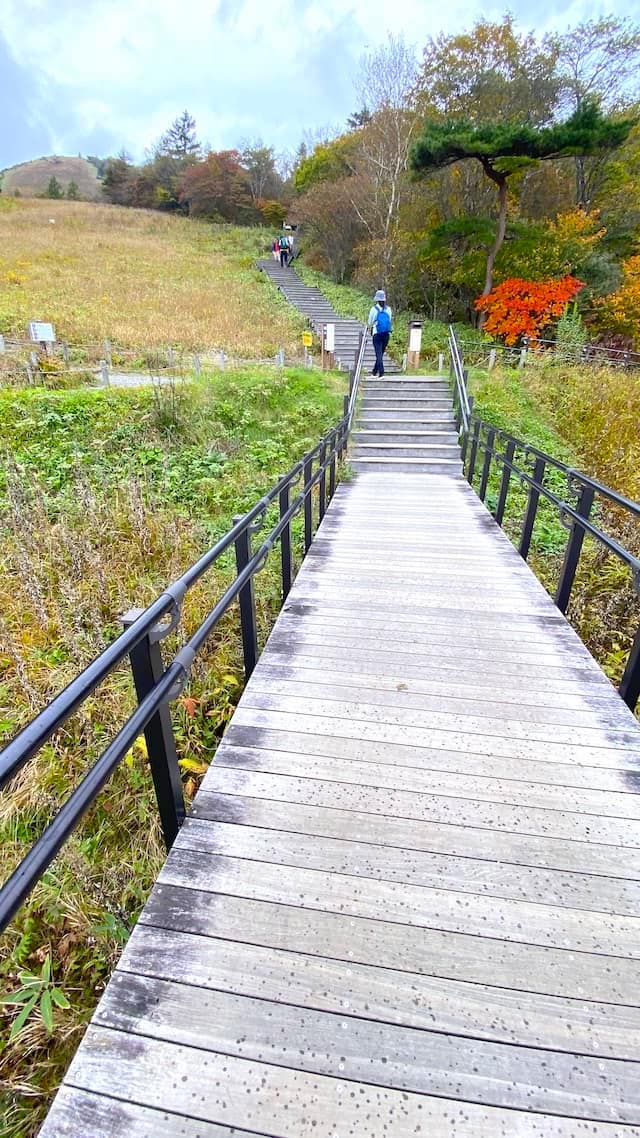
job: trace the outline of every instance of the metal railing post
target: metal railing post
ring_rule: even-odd
[[[480,486],[478,493],[480,500],[484,502],[486,494],[495,439],[496,432],[494,428],[488,428],[485,446],[485,451],[483,467]]]
[[[475,468],[478,445],[481,425],[480,420],[476,419],[473,424],[473,429],[469,465],[467,476],[467,479],[470,485],[472,485]]]
[[[312,488],[310,484],[312,477],[312,457],[305,456],[303,467],[304,516],[304,552],[307,553],[311,545],[312,539]]]
[[[256,615],[253,579],[250,579],[241,589],[238,596],[240,610],[245,679],[249,679],[257,663],[259,652],[258,648]],[[250,528],[248,524],[235,539],[235,549],[237,573],[240,574],[252,557]],[[233,518],[234,524],[242,520],[242,515],[238,515]]]
[[[329,442],[329,447],[331,456],[329,470],[329,502],[333,499],[336,487],[336,455],[338,435],[338,428],[330,433]]]
[[[562,613],[566,613],[580,557],[585,536],[585,529],[574,519],[566,548],[564,561],[555,598],[555,603]],[[582,517],[589,519],[595,495],[594,489],[585,485],[580,492],[576,508],[576,512]]]
[[[159,811],[163,835],[167,851],[171,848],[186,815],[182,784],[174,734],[168,703],[163,703],[152,717],[144,731],[149,763]],[[129,656],[138,703],[144,699],[163,675],[164,667],[159,640],[162,634],[162,628],[155,627],[130,651]],[[122,616],[123,628],[128,629],[142,613],[142,609],[133,609]]]
[[[321,440],[319,455],[319,467],[320,471],[319,484],[319,523],[323,520],[326,510],[326,470],[325,466],[326,458],[326,440]]]
[[[284,603],[291,589],[292,579],[291,526],[289,521],[283,530],[280,538],[281,556],[282,598]],[[288,482],[280,489],[279,498],[280,520],[284,517],[290,508],[290,483]]]
[[[463,432],[463,435],[461,445],[461,455],[463,470],[466,462],[467,449],[469,444],[470,422],[469,420],[469,429]],[[474,401],[473,397],[469,397],[469,410],[471,415],[473,411]]]
[[[640,698],[640,626],[635,637],[634,643],[626,665],[624,673],[618,690],[621,698],[633,712]]]
[[[528,504],[519,546],[519,552],[525,561],[527,560],[536,517],[540,494],[534,483],[541,485],[544,477],[545,469],[545,460],[538,457],[535,462],[533,474],[533,482],[529,488]]]
[[[339,456],[341,459],[346,450],[348,439],[347,431],[348,427],[349,403],[349,396],[345,395],[343,401],[343,421],[340,427],[340,445]]]
[[[498,501],[494,517],[498,525],[502,525],[506,503],[510,482],[511,470],[510,465],[514,462],[516,443],[512,440],[508,440],[505,451],[505,460],[499,493]]]

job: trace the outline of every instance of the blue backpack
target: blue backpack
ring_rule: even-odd
[[[391,317],[388,309],[384,308],[379,311],[376,322],[376,329],[377,333],[391,333]]]

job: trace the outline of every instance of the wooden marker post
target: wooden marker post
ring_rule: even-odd
[[[324,326],[323,347],[323,369],[333,369],[335,366],[335,323],[328,323]]]
[[[422,323],[417,321],[411,321],[409,327],[409,349],[407,355],[407,368],[408,372],[417,371],[419,367],[422,330]]]

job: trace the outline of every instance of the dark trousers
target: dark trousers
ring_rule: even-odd
[[[388,344],[390,336],[389,332],[374,333],[373,338],[373,342],[376,358],[376,362],[372,374],[382,378],[384,374],[384,367],[383,356]]]
[[[286,267],[288,263],[288,250],[282,249],[280,252],[280,263],[282,267]]]

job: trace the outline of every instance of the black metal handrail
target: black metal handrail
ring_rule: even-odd
[[[245,514],[235,518],[232,528],[144,611],[134,610],[123,618],[124,632],[12,739],[0,754],[0,790],[7,785],[55,733],[128,655],[131,664],[138,705],[0,890],[0,931],[5,928],[82,818],[137,738],[144,732],[165,843],[170,848],[186,815],[179,764],[169,706],[182,692],[196,656],[234,600],[239,600],[245,679],[250,677],[259,656],[253,578],[261,571],[276,543],[280,542],[282,595],[283,603],[291,588],[293,576],[291,522],[300,512],[304,517],[304,555],[312,543],[314,524],[314,492],[317,488],[319,524],[336,489],[337,465],[345,452],[353,410],[346,395],[342,418]],[[165,667],[159,643],[179,624],[184,596],[231,546],[235,549],[236,577],[188,641]],[[256,550],[252,549],[252,535],[264,527],[269,509],[278,507],[278,520]]]
[[[640,593],[640,559],[594,521],[591,514],[601,499],[620,508],[635,519],[640,517],[640,504],[630,499],[511,434],[481,419],[471,412],[466,429],[462,410],[465,396],[472,409],[473,401],[467,391],[467,377],[455,331],[450,327],[451,366],[454,382],[454,404],[461,441],[464,468],[468,482],[472,487],[477,466],[481,466],[478,496],[485,502],[493,460],[502,471],[497,501],[493,517],[502,527],[512,474],[527,490],[527,500],[518,546],[521,556],[527,560],[541,497],[557,509],[561,520],[569,532],[563,563],[554,599],[561,612],[566,613],[569,604],[585,536],[589,535],[626,565],[631,571],[636,592]],[[634,711],[640,697],[640,627],[638,627],[618,690],[625,703]],[[550,470],[567,480],[567,497],[561,495],[544,482]],[[526,463],[533,464],[533,470],[526,468]]]

